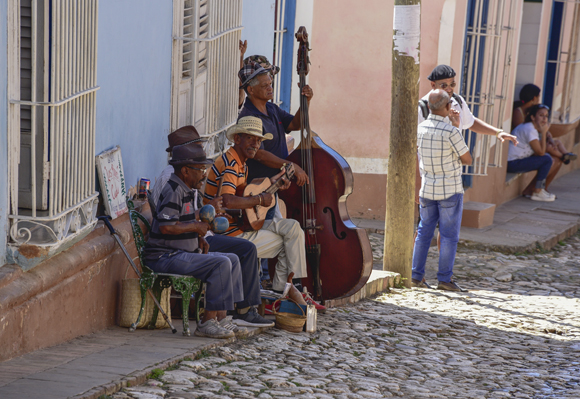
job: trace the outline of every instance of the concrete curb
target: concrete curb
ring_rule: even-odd
[[[329,308],[339,307],[348,304],[352,304],[380,293],[387,291],[397,285],[401,283],[401,277],[399,273],[397,273],[386,271],[373,270],[368,282],[355,294],[349,297],[330,300],[324,302],[324,305]]]
[[[180,362],[187,358],[194,358],[203,351],[223,346],[235,342],[238,338],[229,338],[211,343],[198,348],[192,352],[187,352],[138,371],[136,371],[120,379],[91,389],[79,395],[69,397],[69,399],[99,399],[99,397],[106,395],[111,395],[118,392],[127,387],[133,387],[145,383],[154,369],[160,369],[164,370]],[[250,331],[245,335],[240,338],[242,339],[257,335],[272,328],[256,328]]]

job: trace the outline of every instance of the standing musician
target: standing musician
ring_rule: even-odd
[[[261,119],[265,131],[270,132],[273,136],[272,140],[265,141],[253,158],[248,161],[250,173],[248,182],[257,177],[271,177],[279,173],[281,167],[287,163],[288,151],[285,133],[300,129],[301,110],[299,109],[295,115],[286,112],[270,101],[273,97],[272,79],[268,70],[264,68],[257,62],[251,61],[240,69],[238,75],[242,83],[241,87],[246,91],[247,97],[243,107],[239,114],[239,118],[251,116]],[[293,164],[298,186],[308,183],[308,177],[304,170],[297,165]],[[313,96],[313,90],[307,85],[301,89],[309,104]]]
[[[218,196],[222,196],[225,208],[232,209],[245,209],[261,206],[270,206],[274,200],[274,196],[268,192],[246,197],[236,195],[236,191],[247,184],[248,168],[246,161],[255,157],[263,141],[272,139],[273,135],[269,133],[263,134],[262,119],[248,116],[239,119],[237,124],[228,129],[227,138],[234,142],[234,146],[229,148],[227,152],[216,160],[209,173],[205,189],[204,202],[208,203]],[[278,256],[278,261],[272,286],[274,291],[283,291],[289,274],[294,273],[295,278],[302,278],[307,277],[304,233],[297,220],[275,217],[270,220],[266,220],[261,230],[243,232],[236,223],[230,224],[230,229],[223,234],[246,239],[255,244],[259,258],[273,258]],[[273,184],[281,177],[280,173],[270,179]]]

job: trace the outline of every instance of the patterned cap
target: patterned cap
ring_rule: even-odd
[[[238,73],[239,78],[242,83],[239,89],[245,89],[251,80],[257,76],[263,74],[270,72],[260,65],[260,64],[253,61],[249,61],[249,63],[243,66]]]
[[[251,62],[255,62],[259,64],[265,69],[273,76],[279,73],[280,69],[280,67],[273,65],[268,61],[267,57],[260,55],[251,55],[253,56],[246,57],[243,62],[244,66],[250,63]]]

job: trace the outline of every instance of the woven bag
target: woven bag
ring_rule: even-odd
[[[275,310],[276,306],[276,302],[280,301],[281,299],[276,300],[272,306],[273,314],[275,314],[276,320],[275,322],[276,328],[283,329],[290,332],[298,333],[303,331],[303,328],[307,318],[301,306],[297,302],[290,298],[284,298],[283,301],[287,300],[295,303],[300,311],[302,311],[302,316],[294,313],[282,312],[278,312]]]
[[[121,306],[120,327],[130,327],[137,319],[141,305],[141,294],[139,280],[136,278],[122,279],[121,302]],[[155,305],[150,295],[146,294],[145,308],[140,322],[136,328],[146,328],[152,316]],[[167,288],[162,290],[160,304],[171,320],[170,299],[171,288]],[[160,329],[169,327],[162,316],[161,312],[158,312],[158,316],[155,324],[155,328]]]

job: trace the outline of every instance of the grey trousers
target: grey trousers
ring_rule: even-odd
[[[149,262],[148,266],[155,272],[193,276],[206,283],[206,301],[205,308],[210,311],[233,310],[235,302],[241,302],[244,298],[240,262],[236,255],[228,253],[217,253],[211,252],[207,254],[192,253],[183,251],[179,251],[173,254],[166,254],[162,256],[155,262]]]

